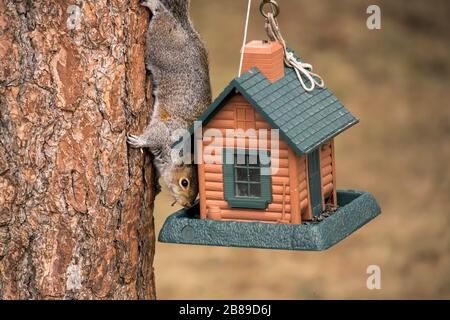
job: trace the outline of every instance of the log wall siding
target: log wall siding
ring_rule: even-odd
[[[307,156],[302,156],[298,158],[297,164],[298,166],[297,172],[298,176],[298,184],[299,196],[301,216],[303,221],[307,221],[312,220],[312,210],[310,204],[309,182],[308,181],[308,173]]]
[[[206,219],[206,209],[207,211],[206,202],[206,179],[205,166],[203,163],[199,163],[201,164],[198,164],[198,169],[199,191],[200,211],[200,215],[201,219]],[[197,150],[201,150],[203,149],[198,147],[202,145],[202,141],[196,141],[197,145],[196,151]]]
[[[299,174],[298,173],[298,158],[293,150],[289,150],[290,184],[290,189],[293,191],[290,193],[291,207],[291,223],[296,224],[301,223],[300,208],[300,191],[298,183]]]
[[[334,140],[329,141],[321,146],[321,174],[322,196],[325,205],[328,204],[337,205],[336,190],[336,179],[334,159]]]
[[[280,141],[279,164],[278,172],[272,174],[272,202],[266,210],[250,209],[230,209],[227,201],[225,201],[223,179],[222,154],[223,148],[239,145],[235,138],[231,141],[223,139],[222,143],[211,141],[204,141],[202,158],[206,163],[199,166],[201,210],[201,218],[218,218],[218,214],[214,212],[218,207],[220,210],[220,219],[227,220],[277,222],[291,222],[291,201],[290,168],[289,155],[291,151],[289,146],[284,142]],[[225,136],[226,129],[245,129],[251,128],[257,129],[271,129],[271,127],[241,95],[237,94],[228,101],[226,105],[221,108],[214,117],[203,129],[220,129]],[[245,121],[245,128],[243,128],[243,121],[237,119],[238,109],[242,115],[242,110],[254,112],[253,118],[249,117],[252,120]],[[206,148],[219,146],[217,154],[210,156],[205,155]],[[262,146],[261,141],[250,141],[246,140],[245,146],[251,148],[258,145],[257,142]],[[271,150],[270,140],[266,145],[268,150]],[[276,161],[271,152],[272,162]],[[213,164],[209,160],[215,160]],[[268,136],[269,140],[270,138],[270,130]]]

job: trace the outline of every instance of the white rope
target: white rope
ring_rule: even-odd
[[[296,59],[293,53],[288,51],[285,41],[282,36],[277,22],[272,12],[267,13],[266,29],[267,33],[271,41],[277,41],[281,43],[284,49],[285,55],[285,64],[289,67],[293,68],[298,78],[300,83],[306,92],[310,92],[314,90],[316,86],[321,88],[325,88],[325,84],[322,78],[317,74],[313,72],[313,68],[311,64],[304,63]],[[305,82],[302,76],[306,77],[310,82],[309,87]]]
[[[240,77],[241,75],[243,64],[245,49],[247,39],[249,20],[251,8],[251,4],[252,0],[248,0],[248,4],[246,20],[244,34],[244,38],[243,43],[241,56],[239,70],[238,76]]]

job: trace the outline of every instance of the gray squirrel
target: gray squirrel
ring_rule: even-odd
[[[184,207],[192,206],[198,194],[198,181],[196,165],[172,158],[172,144],[178,140],[172,137],[175,131],[181,129],[188,129],[211,103],[211,90],[207,52],[189,17],[189,0],[144,0],[140,4],[150,9],[152,15],[146,37],[145,65],[150,72],[154,89],[154,104],[152,117],[149,124],[141,136],[129,135],[127,141],[132,148],[148,148],[154,156],[154,162],[158,175],[163,178],[176,202]]]

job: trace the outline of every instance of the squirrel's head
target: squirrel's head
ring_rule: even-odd
[[[185,164],[181,165],[177,165],[172,167],[171,173],[169,179],[171,181],[166,181],[168,186],[171,192],[177,203],[186,208],[191,207],[194,203],[197,197],[198,193],[198,185],[197,166],[190,164]]]

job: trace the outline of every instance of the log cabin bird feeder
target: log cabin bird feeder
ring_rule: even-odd
[[[272,41],[251,41],[243,47],[240,75],[232,81],[198,119],[202,124],[201,128],[192,127],[190,131],[198,162],[199,200],[192,208],[180,210],[168,217],[159,235],[159,242],[185,244],[294,250],[325,250],[345,238],[380,214],[381,210],[375,199],[370,193],[352,190],[336,190],[335,137],[359,122],[324,84],[321,78],[313,73],[310,65],[302,63],[298,56],[286,47],[283,40],[276,36],[277,30],[274,37],[269,35]],[[280,11],[275,1],[263,1],[261,8],[269,27],[277,28],[273,20]],[[223,139],[212,141],[203,134],[211,129],[225,134]],[[235,134],[231,138],[226,133],[231,132],[257,132],[255,138]],[[274,13],[266,14],[262,9],[269,2],[275,9]],[[262,137],[257,133],[263,129],[268,133]],[[209,155],[213,143],[215,152]]]

